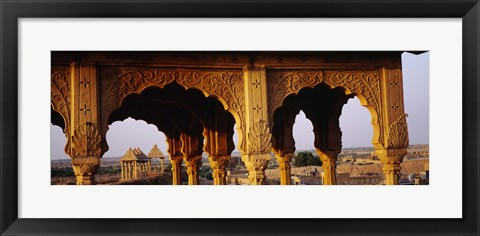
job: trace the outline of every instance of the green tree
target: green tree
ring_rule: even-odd
[[[213,180],[212,171],[210,167],[211,166],[202,166],[200,169],[199,176],[203,177],[209,180]]]
[[[294,157],[294,161],[293,165],[297,167],[312,166],[322,166],[322,163],[319,157],[318,156],[314,156],[311,152],[300,152]]]

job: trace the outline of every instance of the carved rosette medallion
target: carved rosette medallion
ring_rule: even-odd
[[[226,108],[226,110],[231,112],[234,116],[240,130],[244,135],[244,120],[243,116],[245,111],[244,102],[244,90],[243,71],[239,69],[211,69],[189,68],[163,67],[117,67],[113,68],[105,67],[100,69],[102,78],[106,82],[102,83],[102,91],[106,91],[102,100],[102,115],[107,120],[111,112],[120,106],[124,98],[130,94],[138,94],[148,87],[154,86],[159,88],[163,88],[168,84],[175,82],[187,89],[195,88],[201,91],[207,96],[212,96],[218,98]],[[108,120],[101,123],[104,128],[108,129]],[[245,144],[243,140],[239,147],[244,149]]]
[[[248,152],[251,153],[269,153],[271,150],[271,143],[272,135],[268,126],[267,122],[262,120],[256,120],[250,128],[250,130],[248,134],[248,144],[249,148]]]
[[[391,148],[396,149],[403,148],[407,148],[409,144],[408,132],[406,120],[407,114],[403,114],[392,124],[390,126],[388,132],[388,142],[386,148]]]

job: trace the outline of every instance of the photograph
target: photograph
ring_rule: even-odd
[[[50,131],[51,185],[316,185],[429,185],[429,51],[181,51],[51,51],[51,122]]]
[[[226,1],[152,0],[93,1],[87,0],[0,0],[0,235],[327,235],[331,236],[362,235],[424,235],[479,236],[480,168],[479,154],[480,36],[480,0],[447,1],[443,0],[379,1],[321,0]]]

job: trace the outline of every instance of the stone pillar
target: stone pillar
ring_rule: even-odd
[[[130,179],[131,177],[131,164],[130,162],[126,162],[125,164],[127,172],[127,179]]]
[[[128,166],[127,162],[124,162],[124,169],[125,173],[124,178],[127,179],[128,179],[128,174],[129,176],[128,170]]]
[[[323,179],[323,185],[336,185],[336,162],[339,152],[324,152],[320,150],[317,147],[316,151],[320,158],[322,162],[322,168],[324,172]]]
[[[244,68],[244,73],[245,77],[244,81],[245,93],[245,128],[246,132],[245,139],[246,144],[244,150],[242,150],[242,160],[245,164],[249,172],[249,180],[252,185],[260,185],[264,184],[265,176],[265,170],[271,157],[271,143],[272,135],[270,129],[268,113],[268,103],[266,74],[265,65],[257,65],[255,66],[248,66]]]
[[[225,185],[226,183],[226,167],[231,157],[230,155],[216,156],[210,156],[209,154],[209,159],[212,170],[212,174],[214,181],[214,185]]]
[[[188,185],[196,185],[200,184],[199,179],[199,172],[202,165],[202,157],[200,154],[199,156],[191,157],[185,157],[184,160],[186,164],[188,177]]]
[[[280,154],[275,153],[275,156],[279,164],[279,167],[281,180],[280,184],[283,185],[291,185],[291,165],[290,165],[292,158],[293,154],[287,154],[283,156],[278,155]]]
[[[172,168],[172,185],[181,185],[181,170],[182,166],[183,158],[182,156],[173,156],[175,157],[170,157],[170,160]]]
[[[66,150],[72,158],[72,166],[75,173],[77,185],[86,185],[95,184],[95,175],[100,165],[101,157],[105,151],[102,147],[102,139],[100,127],[100,112],[98,106],[100,99],[98,81],[96,77],[96,64],[88,58],[83,58],[79,61],[70,63],[70,74],[68,78],[70,81],[70,91],[68,91],[71,99],[70,103],[65,105],[70,107],[70,113],[69,120],[70,128],[68,141],[71,145],[68,151],[68,143]]]
[[[384,167],[382,167],[385,177],[385,181],[386,185],[399,185],[400,172],[401,168],[400,165],[403,160],[403,157],[406,155],[409,144],[407,123],[406,121],[407,115],[404,111],[403,88],[403,84],[400,55],[398,57],[397,65],[382,68],[381,78],[381,90],[383,98],[382,109],[383,116],[379,116],[381,127],[381,132],[379,132],[380,139],[380,143],[374,144],[377,157],[379,157]]]
[[[163,174],[164,170],[164,159],[160,159],[161,167],[161,171]]]
[[[245,164],[247,169],[249,172],[248,178],[251,185],[263,185],[265,180],[265,170],[267,169],[268,163],[270,159],[270,154],[258,154],[256,155],[242,155],[242,160]]]
[[[135,162],[137,161],[133,162],[133,172],[134,170],[133,175],[134,175],[133,178],[136,179],[137,179],[138,175],[137,176],[138,170],[137,162]]]

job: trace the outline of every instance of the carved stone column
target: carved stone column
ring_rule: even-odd
[[[281,179],[281,185],[291,185],[291,166],[290,164],[292,160],[293,153],[289,154],[285,154],[284,156],[280,156],[279,154],[275,153],[275,156],[279,164],[279,167]]]
[[[121,180],[124,180],[124,169],[123,162],[124,161],[120,162],[121,172]]]
[[[189,157],[185,157],[184,160],[186,164],[188,177],[188,185],[197,185],[200,183],[199,180],[199,172],[202,165],[202,157],[200,154],[199,156]]]
[[[398,60],[398,65],[395,67],[382,68],[382,74],[381,78],[382,90],[384,96],[383,105],[383,117],[381,117],[383,126],[383,147],[375,146],[376,155],[379,157],[383,165],[383,170],[385,177],[385,181],[386,185],[399,185],[400,172],[401,168],[400,165],[403,159],[406,154],[409,143],[407,123],[406,119],[407,115],[404,111],[403,88],[403,83],[400,60]]]
[[[69,78],[71,82],[70,87],[71,100],[70,107],[71,114],[70,119],[70,136],[67,141],[71,143],[70,148],[67,152],[72,158],[72,166],[76,176],[76,181],[77,185],[86,185],[95,184],[95,175],[100,165],[100,159],[104,152],[101,147],[102,138],[99,126],[100,122],[100,117],[99,110],[97,105],[99,100],[98,86],[98,81],[96,77],[96,70],[95,63],[88,58],[84,58],[79,61],[70,63],[70,68],[71,72]]]
[[[175,185],[181,185],[181,171],[183,159],[183,156],[172,156],[174,157],[170,157],[170,159],[172,167],[172,184]]]
[[[245,164],[249,172],[249,180],[252,185],[260,185],[264,184],[265,178],[265,170],[271,157],[271,143],[272,135],[270,129],[268,113],[268,107],[267,84],[265,65],[256,65],[244,67],[245,82],[246,126],[247,133],[246,137],[246,149],[242,154],[242,160]]]
[[[317,149],[316,150],[316,151],[320,158],[322,162],[322,168],[324,172],[323,186],[324,185],[336,185],[336,162],[339,152],[322,152],[321,150]]]
[[[226,167],[231,157],[230,155],[225,155],[221,156],[209,156],[209,159],[212,170],[212,174],[214,181],[214,185],[225,185],[226,183]]]
[[[77,127],[72,138],[71,152],[72,160],[72,166],[76,177],[76,181],[77,185],[87,185],[96,184],[94,175],[95,175],[99,167],[101,162],[100,157],[101,153],[100,144],[101,139],[99,134],[97,130],[94,125],[90,123],[86,123]]]

